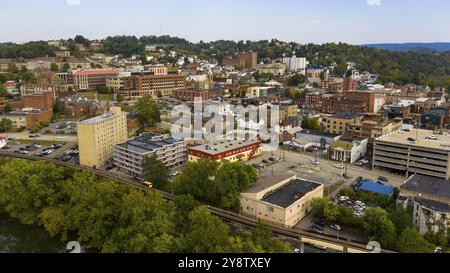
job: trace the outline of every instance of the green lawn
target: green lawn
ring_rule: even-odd
[[[97,92],[92,91],[88,91],[86,92],[78,92],[77,94],[85,97],[89,99],[95,99],[95,93]],[[102,101],[112,101],[113,99],[113,94],[98,94],[98,99]]]

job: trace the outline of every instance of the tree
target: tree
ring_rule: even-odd
[[[302,122],[302,128],[305,129],[322,131],[324,128],[324,127],[320,122],[320,118],[309,117],[305,117]]]
[[[325,213],[325,209],[329,206],[330,206],[331,202],[326,198],[314,198],[311,203],[311,206],[314,211],[321,217],[323,217]]]
[[[252,240],[256,245],[260,245],[265,252],[270,253],[289,253],[290,251],[289,247],[286,244],[279,240],[275,239],[273,234],[264,224],[260,222],[256,227],[256,228],[252,230],[251,236]]]
[[[426,241],[419,233],[416,229],[412,228],[406,228],[401,234],[398,240],[397,245],[398,250],[403,253],[433,253],[436,247],[432,244]]]
[[[116,99],[118,103],[122,103],[124,100],[124,98],[122,94],[117,94]]]
[[[189,226],[186,234],[183,240],[183,249],[188,250],[194,253],[225,253],[228,247],[229,233],[229,227],[226,225],[216,217],[211,215],[207,207],[202,206],[195,209],[189,214]]]
[[[288,85],[291,86],[297,86],[301,84],[306,82],[306,80],[307,80],[305,76],[301,74],[294,74],[288,81]]]
[[[155,252],[160,253],[168,253],[173,251],[175,240],[175,218],[176,214],[174,204],[166,201],[162,198],[161,194],[153,191],[142,192],[133,190],[120,197],[120,201],[122,205],[118,208],[115,227],[111,234],[101,249],[105,253],[151,253]]]
[[[68,63],[64,63],[63,66],[63,71],[67,72],[68,71],[69,71],[71,67],[70,66]]]
[[[382,246],[389,248],[395,246],[396,230],[395,226],[391,221],[387,212],[380,208],[376,207],[374,208],[368,208],[365,213],[361,220],[361,226],[366,233],[372,240],[376,240],[380,242]]]
[[[326,198],[315,198],[314,200],[313,198],[311,205],[313,209],[319,216],[324,218],[325,220],[329,222],[333,222],[333,223],[337,221],[339,217],[339,212],[337,208],[331,201]]]
[[[3,113],[10,113],[13,109],[10,103],[6,103],[6,104],[3,111],[5,112]]]
[[[162,188],[164,185],[168,180],[170,176],[170,170],[162,161],[158,160],[157,155],[153,155],[145,158],[142,164],[143,173],[143,178],[147,181],[149,181],[153,183],[156,188]]]
[[[150,96],[144,96],[144,97],[140,99],[136,105],[137,112],[140,116],[146,128],[155,127],[156,123],[161,122],[160,112],[158,106]]]
[[[400,206],[396,206],[393,210],[389,212],[389,218],[393,223],[396,228],[398,236],[399,235],[406,229],[413,226],[412,225],[413,221],[412,217],[412,213],[410,213]]]
[[[337,218],[339,223],[346,226],[356,226],[358,223],[358,219],[355,217],[354,212],[351,208],[341,206],[337,208],[338,212],[338,216]]]
[[[57,72],[59,69],[58,65],[55,63],[51,63],[50,70],[51,71],[53,72]]]
[[[424,237],[428,242],[434,245],[441,246],[446,246],[448,240],[444,233],[440,232],[441,233],[438,233],[429,232],[425,234]]]
[[[9,131],[12,127],[12,121],[8,119],[2,119],[0,122],[0,132],[5,132]]]
[[[170,185],[171,189],[177,194],[183,194],[190,195],[198,200],[206,202],[225,209],[229,209],[239,213],[240,207],[239,197],[240,191],[257,181],[257,175],[255,169],[247,165],[240,162],[230,163],[232,162],[217,162],[210,159],[203,159],[196,162],[189,162],[183,171]]]

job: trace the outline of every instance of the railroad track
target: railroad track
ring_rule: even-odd
[[[268,223],[264,223],[275,235],[283,236],[303,242],[315,242],[319,245],[337,246],[342,247],[344,251],[368,253],[372,251],[363,243],[346,240],[339,240],[336,238],[324,235],[321,235],[302,230],[296,230],[282,227]],[[136,181],[107,171],[95,169],[88,167],[73,164],[54,159],[41,157],[24,155],[0,150],[0,156],[12,158],[21,159],[32,161],[42,161],[64,167],[77,169],[83,171],[91,172],[100,177],[111,179],[128,185],[141,190],[150,190],[141,183]],[[220,218],[226,222],[239,224],[247,227],[254,228],[259,224],[258,220],[211,206],[207,206],[212,214]],[[167,192],[155,189],[151,190],[158,192],[167,200],[174,200],[176,196]],[[382,253],[395,253],[395,252],[387,250],[381,250]]]

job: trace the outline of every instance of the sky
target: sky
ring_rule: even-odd
[[[275,39],[305,43],[344,42],[354,44],[420,42],[450,42],[450,1],[446,0],[220,0],[0,0],[0,42],[24,42],[34,40],[47,40],[73,37],[78,34],[93,39],[97,39],[115,35],[171,35],[187,39],[193,42],[219,40],[250,40]]]

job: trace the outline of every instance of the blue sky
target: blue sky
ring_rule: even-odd
[[[182,37],[195,42],[201,40],[207,41],[221,39],[243,40],[276,39],[303,43],[344,42],[356,44],[394,42],[450,42],[450,1],[445,0],[257,0],[0,0],[0,42],[22,42],[32,40],[43,40],[72,37],[79,33],[90,38],[103,38],[110,35],[124,35],[167,34]]]

